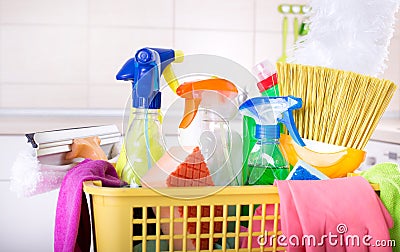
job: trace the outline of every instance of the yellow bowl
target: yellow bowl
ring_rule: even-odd
[[[281,134],[281,145],[286,154],[289,163],[293,166],[300,160],[302,160],[320,171],[326,175],[331,178],[346,177],[348,173],[355,171],[361,164],[365,160],[366,151],[350,148],[346,148],[340,151],[328,153],[322,153],[311,150],[306,147],[302,147],[296,144],[289,135]]]

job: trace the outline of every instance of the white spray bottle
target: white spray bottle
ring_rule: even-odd
[[[230,126],[229,121],[235,117],[238,111],[236,98],[239,93],[235,85],[227,80],[218,78],[185,83],[178,87],[177,94],[185,99],[185,109],[183,118],[179,126],[181,130],[187,129],[197,115],[201,120],[201,129],[199,137],[193,136],[193,145],[200,145],[201,150],[211,174],[215,185],[223,186],[228,185],[241,185],[241,179],[242,156],[241,149],[242,141],[239,133],[233,130]]]

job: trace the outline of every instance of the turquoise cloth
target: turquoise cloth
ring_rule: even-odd
[[[393,251],[400,251],[400,174],[399,165],[394,163],[383,163],[376,165],[365,171],[360,174],[371,183],[379,184],[380,188],[380,197],[383,203],[392,217],[394,222],[394,227],[390,231],[391,239],[395,240],[397,246],[393,248]]]
[[[151,241],[147,241],[146,250],[147,251],[156,251],[156,244],[154,240],[149,240]],[[161,240],[160,243],[160,251],[169,251],[169,248],[168,241],[164,240]],[[233,238],[227,238],[227,245],[226,249],[229,249],[234,248],[235,239]],[[134,252],[143,252],[142,243],[135,245],[134,248]],[[223,249],[221,245],[222,244],[215,243],[214,245],[214,249],[218,249],[221,250]]]
[[[226,249],[231,249],[235,248],[235,238],[227,238],[226,241]],[[223,250],[223,248],[221,244],[217,243],[214,244],[214,249],[221,250]]]
[[[148,240],[147,243],[146,247],[146,251],[156,251],[156,242],[153,240]],[[158,251],[169,251],[169,248],[168,241],[164,240],[160,240],[160,250]],[[135,245],[134,248],[134,252],[143,252],[142,243]]]

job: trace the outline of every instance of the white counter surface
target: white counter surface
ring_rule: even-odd
[[[124,111],[120,110],[29,110],[25,111],[15,110],[4,110],[0,112],[0,135],[22,135],[28,133],[60,129],[80,127],[113,124],[117,125],[122,133],[124,118]]]
[[[400,144],[400,118],[398,119],[389,119],[383,118],[378,125],[373,134],[370,140],[374,140],[389,143]]]

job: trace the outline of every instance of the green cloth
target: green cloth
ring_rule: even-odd
[[[382,202],[385,206],[392,217],[394,222],[394,227],[390,231],[391,239],[395,240],[398,245],[392,249],[395,251],[400,251],[400,174],[399,165],[394,163],[382,163],[376,165],[361,173],[361,175],[371,183],[379,184],[380,188],[380,197]]]

